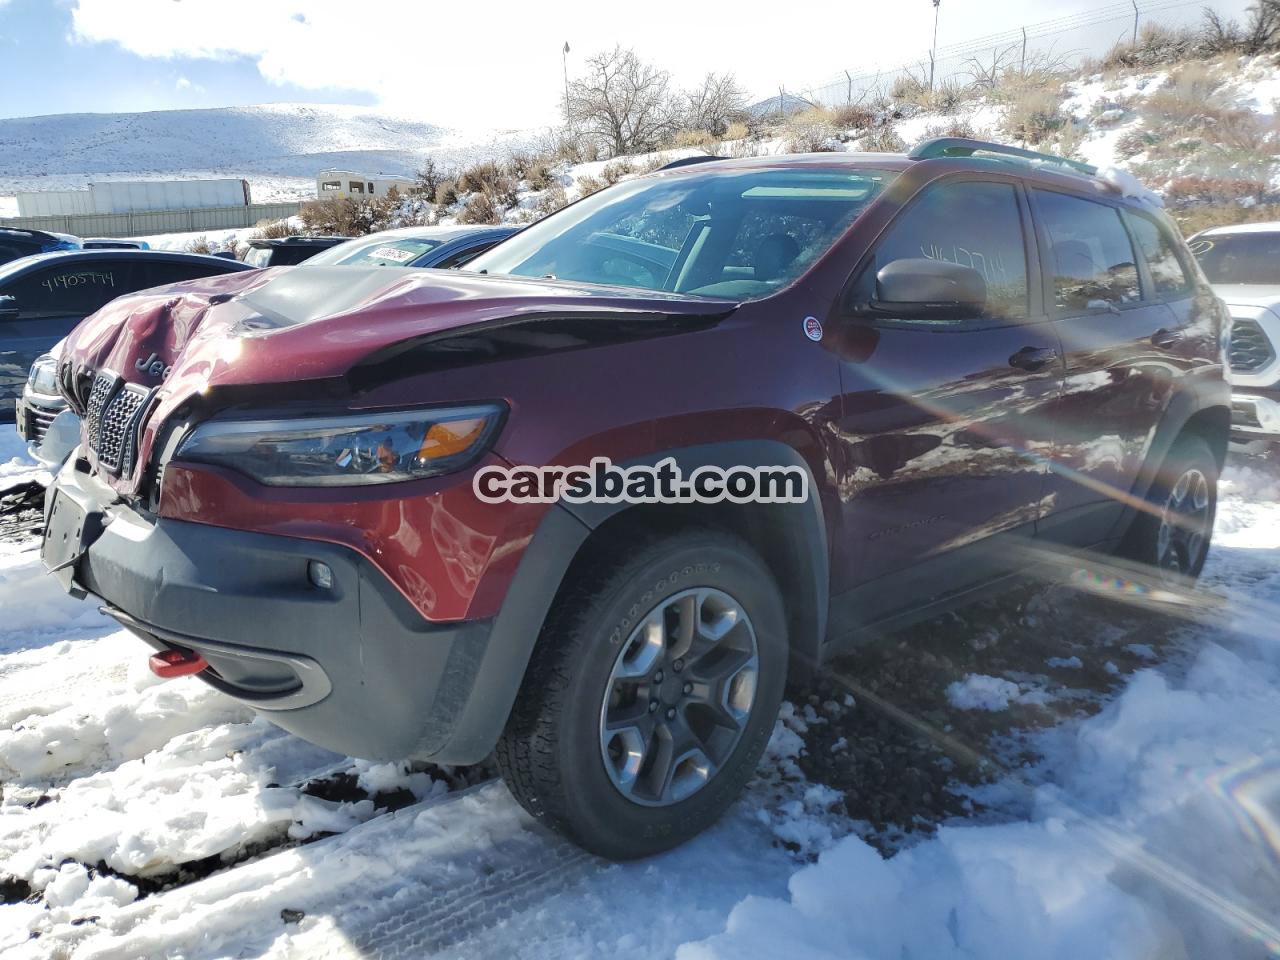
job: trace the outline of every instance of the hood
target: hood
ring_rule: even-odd
[[[1280,285],[1258,284],[1212,284],[1213,292],[1227,303],[1233,305],[1265,307],[1269,309],[1280,304]]]
[[[503,325],[555,315],[609,323],[612,318],[687,317],[693,320],[724,316],[736,303],[624,288],[436,270],[405,270],[383,267],[308,267],[304,265],[222,275],[154,289],[117,299],[81,323],[68,338],[59,363],[65,383],[76,380],[78,396],[86,397],[87,378],[104,370],[146,388],[158,387],[145,415],[146,425],[135,463],[146,463],[157,427],[188,399],[219,386],[275,384],[340,377],[369,356],[393,352],[407,344],[486,326]],[[122,477],[117,490],[134,486]]]

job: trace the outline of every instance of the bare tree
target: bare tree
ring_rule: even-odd
[[[613,155],[649,150],[661,145],[678,126],[678,105],[670,89],[669,73],[640,60],[634,51],[617,46],[611,51],[595,55],[587,61],[588,73],[570,83],[567,104],[567,120],[585,135],[595,137],[604,143]]]
[[[685,113],[683,125],[690,129],[704,131],[716,137],[723,137],[731,123],[744,118],[747,99],[745,91],[739,87],[733,74],[723,74],[707,73],[700,87],[685,93]]]

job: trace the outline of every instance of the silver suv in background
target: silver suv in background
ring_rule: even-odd
[[[1188,242],[1213,289],[1228,305],[1233,321],[1230,338],[1230,377],[1232,385],[1232,441],[1250,452],[1260,453],[1280,443],[1280,222],[1266,222],[1214,228],[1197,233]]]

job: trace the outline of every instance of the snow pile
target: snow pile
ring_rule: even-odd
[[[993,712],[1007,709],[1011,703],[1022,705],[1042,705],[1049,701],[1044,691],[1032,689],[1025,690],[1017,683],[1001,678],[978,674],[972,674],[950,684],[946,691],[948,701],[953,707],[963,710],[984,710]]]
[[[0,492],[17,484],[34,480],[47,483],[49,479],[48,471],[30,457],[26,445],[13,425],[0,425]]]
[[[679,960],[797,956],[894,960],[922,958],[1260,956],[1280,945],[1280,640],[1273,629],[1279,603],[1280,505],[1226,502],[1206,588],[1228,588],[1246,565],[1252,570],[1249,600],[1239,599],[1231,623],[1198,634],[1199,650],[1183,674],[1139,671],[1120,697],[1074,732],[1055,731],[1043,737],[1051,783],[1035,787],[1009,782],[1031,799],[1031,821],[995,826],[944,826],[934,838],[885,860],[859,838],[850,835],[791,878],[789,900],[745,899],[730,913],[724,933],[680,949]],[[981,682],[971,688],[1010,694],[1003,684]]]

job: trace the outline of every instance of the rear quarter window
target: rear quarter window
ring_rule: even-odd
[[[1125,216],[1133,235],[1135,242],[1147,263],[1153,286],[1151,299],[1176,299],[1190,295],[1194,288],[1194,281],[1179,253],[1177,241],[1173,237],[1168,227],[1143,214],[1126,211]]]

